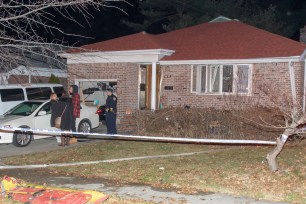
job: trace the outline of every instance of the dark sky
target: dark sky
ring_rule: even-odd
[[[42,35],[50,41],[54,39],[63,39],[69,45],[80,46],[86,44],[97,42],[122,36],[137,32],[136,31],[122,23],[122,20],[133,22],[142,22],[144,18],[140,11],[138,0],[127,0],[131,4],[123,3],[116,3],[115,5],[127,12],[125,13],[118,9],[114,8],[104,8],[99,11],[91,8],[89,10],[93,17],[89,18],[88,23],[81,14],[77,12],[69,11],[82,26],[79,25],[59,16],[54,20],[59,23],[58,26],[67,33],[73,33],[87,37],[81,37],[65,36],[57,32],[53,32],[52,34],[46,32],[42,32]],[[271,4],[276,5],[280,14],[285,14],[279,20],[292,25],[293,32],[292,36],[288,36],[293,39],[298,40],[299,36],[299,29],[306,24],[306,0],[256,0],[260,4],[269,6]],[[158,25],[150,29],[150,33],[160,33],[165,32],[160,25]]]
[[[72,22],[64,17],[59,15],[55,18],[55,22],[59,22],[57,26],[61,28],[65,33],[75,34],[80,35],[85,37],[73,36],[66,36],[59,32],[53,31],[52,34],[41,29],[42,31],[42,35],[50,41],[57,39],[64,40],[68,45],[72,46],[78,46],[82,45],[101,41],[118,37],[130,34],[135,32],[135,31],[122,23],[122,20],[134,21],[136,19],[140,19],[141,15],[139,11],[137,0],[129,0],[130,4],[124,3],[119,3],[115,4],[120,10],[116,8],[103,8],[99,11],[90,7],[89,11],[93,17],[87,17],[88,21],[81,13],[68,10],[69,13],[72,14],[78,23],[79,24]]]

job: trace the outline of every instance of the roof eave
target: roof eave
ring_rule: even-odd
[[[101,51],[93,52],[71,53],[60,53],[59,56],[67,59],[67,64],[88,63],[110,63],[115,62],[113,63],[122,62],[130,62],[134,63],[147,62],[156,62],[160,60],[166,56],[170,56],[175,52],[174,50],[164,49],[146,49],[144,50],[137,50],[115,51]]]
[[[170,56],[171,55],[175,52],[174,50],[164,49],[144,49],[142,50],[134,50],[116,51],[91,51],[76,53],[59,53],[58,55],[64,58],[68,58],[74,55],[79,56],[79,55],[86,56],[93,56],[100,55],[110,56],[117,55],[115,56],[126,55],[145,54],[162,54],[166,56]]]
[[[233,63],[231,64],[236,64],[251,63],[249,64],[256,63],[270,63],[287,62],[291,61],[292,62],[297,62],[301,61],[301,56],[290,56],[288,57],[280,57],[260,58],[240,59],[215,59],[195,60],[161,60],[159,63],[162,65],[169,65],[188,64],[228,64]]]

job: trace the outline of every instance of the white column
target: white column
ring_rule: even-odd
[[[292,63],[291,59],[288,63],[289,71],[290,81],[291,85],[291,89],[292,97],[294,108],[294,109],[298,108],[295,106],[297,105],[296,102],[296,92],[295,79],[294,68],[292,64]]]
[[[156,109],[156,62],[152,62],[152,73],[151,88],[151,111],[157,110]]]

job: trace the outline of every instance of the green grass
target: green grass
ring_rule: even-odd
[[[38,153],[27,155],[23,155],[11,158],[3,159],[2,158],[2,162],[6,164],[16,165],[25,164],[43,164],[58,163],[69,162],[90,161],[129,157],[144,156],[151,155],[170,154],[175,153],[190,152],[203,151],[212,149],[223,148],[219,146],[207,146],[192,144],[188,145],[180,144],[158,143],[141,142],[125,141],[107,141],[98,143],[79,146],[68,148],[64,148],[60,150]]]
[[[167,154],[174,153],[192,152],[215,149],[220,149],[220,151],[189,156],[174,157],[105,163],[90,165],[74,166],[67,168],[57,168],[43,169],[42,171],[57,175],[80,176],[86,178],[106,178],[119,183],[136,183],[165,188],[174,188],[183,193],[191,193],[207,191],[219,192],[252,197],[254,198],[297,203],[306,203],[306,188],[305,184],[306,176],[306,149],[305,145],[295,146],[286,145],[278,158],[278,162],[280,171],[271,173],[265,160],[265,155],[275,147],[259,147],[253,146],[233,148],[224,146],[215,146],[184,144],[150,143],[142,142],[110,141],[90,145],[86,145],[45,153],[34,154],[21,157],[16,157],[8,158],[3,161],[7,164],[39,164],[66,162],[98,160],[136,156]]]

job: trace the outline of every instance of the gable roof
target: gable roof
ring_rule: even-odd
[[[231,19],[224,16],[219,16],[210,21],[208,22],[221,22],[232,21],[234,20],[239,21],[236,19]]]
[[[229,59],[241,59],[264,58],[300,56],[306,48],[305,44],[277,35],[237,21],[230,21],[226,22],[211,22],[189,27],[158,35],[152,35],[143,32],[122,37],[96,43],[83,46],[79,48],[89,51],[120,51],[135,50],[158,49],[165,49],[174,50],[175,53],[162,59],[163,60],[206,60]],[[71,49],[68,53],[75,53],[84,52],[79,49]]]

